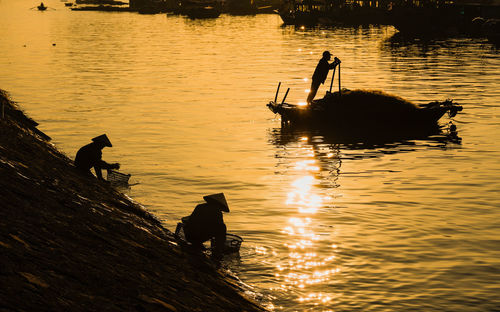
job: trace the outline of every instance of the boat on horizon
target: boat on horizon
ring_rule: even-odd
[[[94,11],[113,12],[130,12],[131,10],[128,6],[124,6],[106,5],[78,5],[76,6],[72,6],[71,5],[70,10],[75,11]]]
[[[323,25],[321,26],[354,25],[388,24],[387,12],[386,8],[383,4],[376,1],[370,2],[356,0],[348,2],[341,2],[330,0],[290,0],[283,3],[283,5],[276,11],[280,16],[285,25],[308,26]]]
[[[428,36],[445,35],[453,35],[464,34],[475,35],[481,25],[477,23],[478,20],[491,21],[500,20],[500,2],[496,1],[464,0],[458,0],[446,2],[425,2],[414,0],[392,5],[388,7],[388,14],[390,22],[399,32],[412,35],[424,35]]]
[[[215,18],[219,17],[222,11],[221,6],[217,1],[207,0],[184,0],[180,2],[178,10],[178,14],[184,15],[192,19],[200,19]]]
[[[41,4],[37,6],[37,9],[40,11],[45,11],[48,7],[43,4],[43,1]]]

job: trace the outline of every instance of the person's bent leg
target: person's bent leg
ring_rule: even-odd
[[[203,250],[205,250],[205,248],[203,244],[204,241],[209,240],[207,239],[204,240],[200,235],[197,234],[200,234],[195,232],[197,231],[193,231],[189,228],[184,228],[185,233],[185,237],[187,241],[191,244],[193,248]]]
[[[217,230],[214,237],[215,237],[215,245],[213,249],[214,254],[221,255],[223,254],[225,247],[227,229],[225,224],[222,224]]]
[[[316,95],[317,91],[319,87],[319,84],[313,81],[311,84],[310,91],[307,98],[307,103],[310,104],[311,104],[313,100]]]

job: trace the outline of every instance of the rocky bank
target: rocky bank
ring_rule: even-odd
[[[242,290],[237,281],[220,270],[204,255],[195,254],[179,246],[171,232],[164,228],[158,220],[140,205],[134,202],[108,184],[79,174],[74,167],[72,161],[53,146],[49,137],[36,129],[37,123],[29,118],[10,100],[5,92],[0,90],[0,101],[4,111],[0,113],[0,311],[266,311],[261,306],[242,295]]]

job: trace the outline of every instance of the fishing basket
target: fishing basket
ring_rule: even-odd
[[[243,240],[240,236],[233,234],[227,233],[226,235],[226,239],[224,249],[224,253],[234,253],[239,252],[239,250],[243,241]],[[215,246],[215,239],[211,239],[211,247]]]
[[[126,174],[113,170],[108,170],[107,173],[107,180],[112,183],[121,184],[128,184],[128,182],[131,176],[130,174]]]
[[[238,252],[240,248],[243,241],[243,240],[240,236],[233,234],[229,234],[229,232],[226,236],[225,248],[227,252]]]

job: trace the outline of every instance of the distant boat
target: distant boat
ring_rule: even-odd
[[[84,5],[82,6],[74,6],[70,8],[73,11],[95,11],[114,12],[130,12],[131,10],[129,7],[125,6],[104,5]]]
[[[310,26],[318,24],[322,21],[330,24],[334,22],[329,20],[328,21],[327,8],[326,3],[322,1],[291,1],[285,3],[277,12],[280,16],[284,23],[287,25]]]
[[[488,38],[489,41],[496,44],[500,44],[500,19],[488,19],[484,21],[484,22],[481,26],[481,33]]]
[[[186,15],[190,18],[194,19],[203,18],[217,18],[221,13],[220,9],[217,8],[212,6],[206,6],[204,7],[192,7],[184,11],[185,15]]]
[[[334,2],[327,0],[289,0],[282,5],[276,12],[279,14],[285,25],[306,26],[322,25],[324,26],[349,25],[388,24],[388,21],[385,7],[381,6],[375,1],[371,2],[355,0],[348,2]]]
[[[71,2],[67,2],[66,1],[65,6],[70,7],[74,4]]]
[[[433,2],[411,1],[407,3],[391,5],[388,10],[388,14],[390,22],[394,27],[402,33],[414,35],[423,35],[430,36],[441,35],[473,34],[477,31],[478,21],[496,20],[500,19],[500,3],[497,1],[455,1]]]
[[[130,5],[128,4],[130,3],[121,1],[115,0],[75,0],[76,4],[93,5]]]
[[[37,5],[37,9],[40,11],[45,11],[48,7],[43,4],[43,1],[38,7]]]
[[[185,1],[182,1],[179,9],[179,13],[193,19],[216,18],[220,16],[221,12],[221,7],[217,2],[213,1],[202,1],[189,0]]]
[[[389,11],[390,23],[399,31],[403,33],[412,34],[456,34],[465,31],[465,19],[463,14],[461,14],[461,8],[457,6],[427,7],[418,7],[394,6]]]
[[[281,103],[277,103],[277,94],[274,101],[269,102],[267,106],[273,113],[281,115],[282,123],[309,125],[352,127],[358,129],[363,128],[371,131],[377,129],[398,129],[436,126],[438,121],[447,111],[452,118],[462,110],[462,106],[455,104],[452,100],[436,101],[421,105],[414,104],[400,97],[391,95],[380,91],[358,90],[350,90],[344,89],[340,92],[327,92],[324,98],[316,100],[310,105],[298,105],[286,103],[284,99]]]

